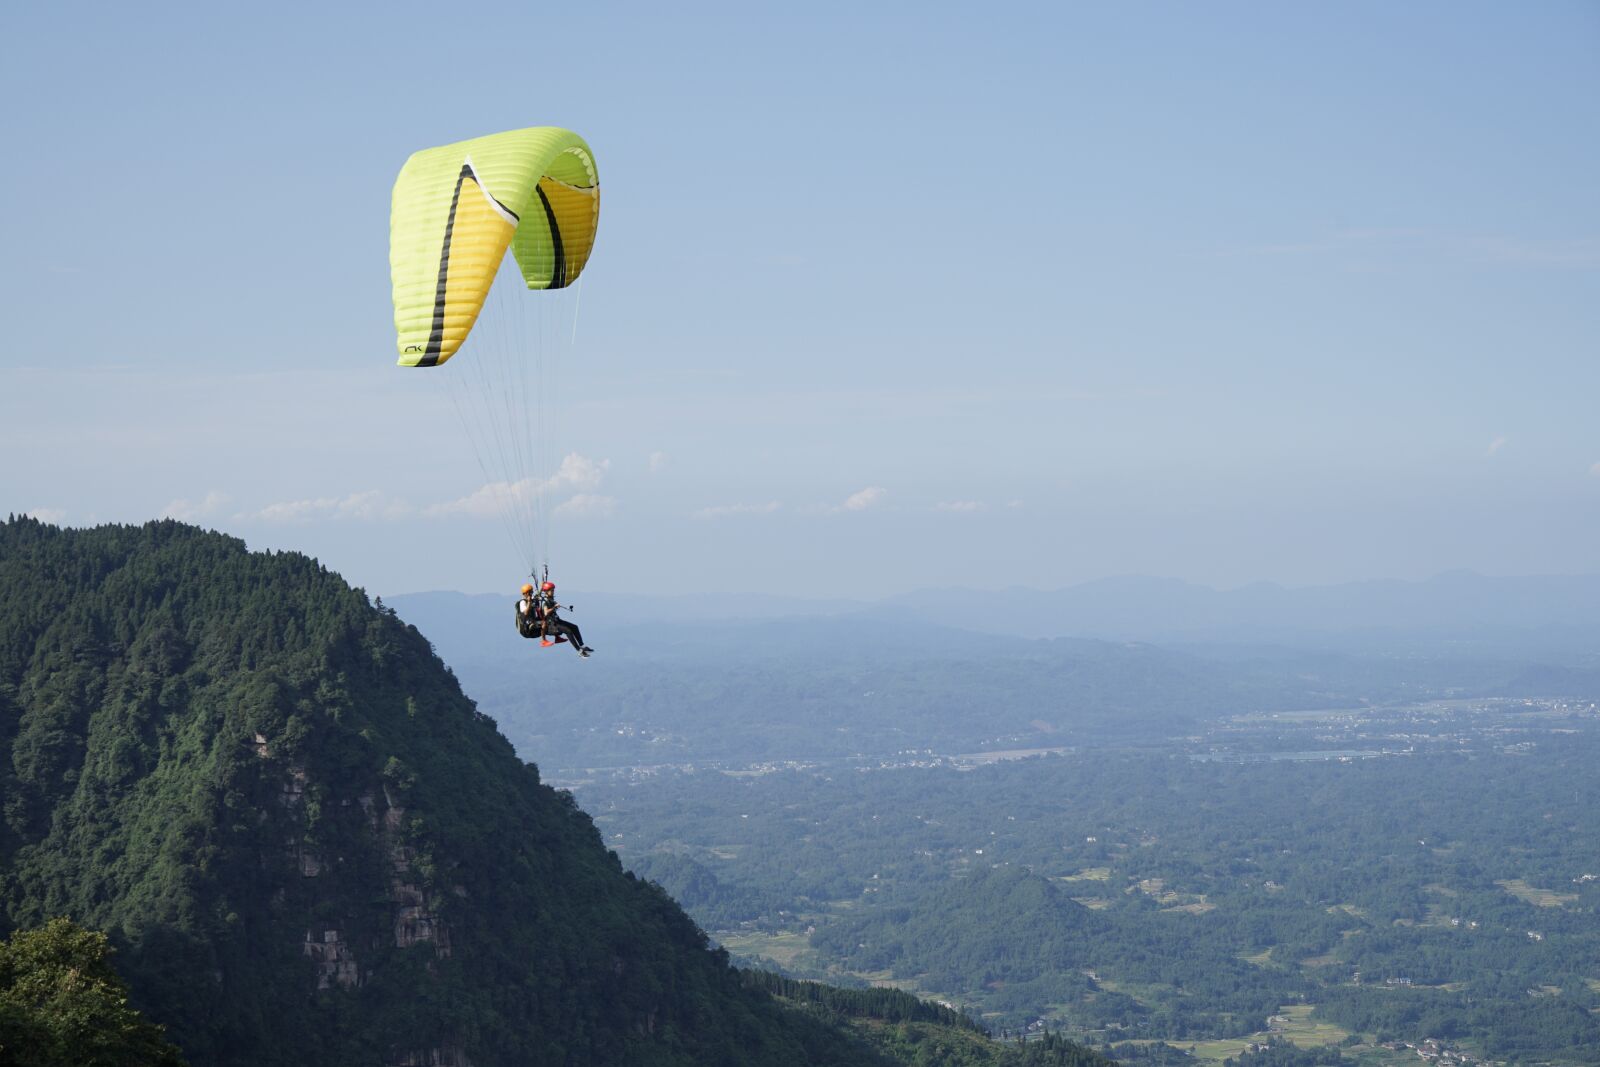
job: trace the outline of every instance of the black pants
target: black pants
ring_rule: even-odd
[[[558,637],[565,637],[574,648],[581,650],[584,646],[581,632],[576,624],[559,617],[550,617],[545,622],[546,636],[551,639]]]

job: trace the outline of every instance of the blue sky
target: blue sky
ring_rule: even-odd
[[[0,358],[0,507],[81,524],[179,514],[267,547],[304,549],[374,592],[505,588],[522,568],[498,523],[443,509],[484,483],[438,379],[395,367],[387,266],[388,188],[409,152],[526,124],[568,125],[595,146],[605,191],[600,237],[582,292],[578,358],[563,371],[561,450],[583,457],[587,502],[554,521],[554,568],[576,587],[660,593],[673,587],[872,596],[936,584],[1056,586],[1117,573],[1161,574],[1221,585],[1423,576],[1458,566],[1490,573],[1594,573],[1600,557],[1600,5],[1392,4],[795,5],[781,13],[749,5],[542,5],[202,6],[10,5],[0,17],[5,40],[0,283],[9,330]]]

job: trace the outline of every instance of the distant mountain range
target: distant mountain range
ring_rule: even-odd
[[[515,635],[510,597],[435,592],[392,597],[388,604],[430,637],[471,694],[527,756],[560,768],[652,765],[697,759],[748,762],[924,749],[955,752],[992,748],[1144,742],[1193,731],[1216,716],[1464,696],[1587,698],[1600,691],[1600,578],[1493,579],[1458,573],[1416,583],[1380,582],[1302,589],[1260,585],[1230,592],[1156,579],[1116,579],[1055,591],[924,591],[876,603],[689,594],[678,600],[564,592],[597,657],[582,661],[565,646],[544,649]]]
[[[1600,650],[1600,575],[1497,577],[1452,570],[1418,582],[1390,580],[1303,587],[1259,583],[1224,591],[1178,580],[1135,576],[1105,579],[1059,589],[925,589],[877,601],[688,593],[676,598],[572,593],[581,610],[573,618],[609,627],[705,627],[709,622],[805,620],[826,626],[904,624],[1031,638],[1073,637],[1172,644],[1249,643],[1365,651],[1494,652],[1518,656],[1569,658]],[[434,592],[397,595],[390,602],[404,614],[427,618],[430,635],[473,636],[475,648],[497,627],[511,627],[512,597]]]
[[[1160,641],[1220,640],[1293,642],[1339,634],[1348,639],[1383,639],[1401,635],[1472,638],[1523,631],[1600,630],[1600,575],[1493,577],[1452,570],[1419,582],[1388,580],[1293,588],[1262,582],[1230,590],[1218,590],[1173,579],[1126,577],[1101,580],[1053,591],[1009,589],[993,593],[921,591],[893,598],[868,610],[935,618],[953,603],[978,605],[970,626],[1029,636],[1083,636]]]

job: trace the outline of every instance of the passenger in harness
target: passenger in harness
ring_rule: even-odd
[[[522,597],[517,604],[517,623],[519,633],[526,638],[539,638],[545,647],[564,641],[571,644],[584,659],[594,651],[583,643],[581,632],[576,624],[561,618],[558,613],[563,607],[572,611],[571,605],[562,606],[555,600],[555,584],[545,579],[536,593],[532,584],[523,584]]]

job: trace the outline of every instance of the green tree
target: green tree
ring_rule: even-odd
[[[84,930],[65,918],[56,918],[40,929],[18,932],[8,942],[0,943],[0,1067],[182,1067],[177,1048],[164,1040],[162,1028],[147,1021],[127,1004],[127,990],[110,962],[112,950],[104,933]]]

